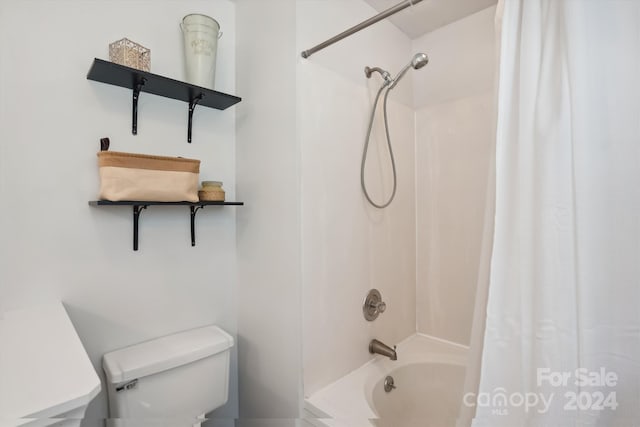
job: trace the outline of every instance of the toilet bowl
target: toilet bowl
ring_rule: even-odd
[[[233,338],[217,326],[208,326],[183,332],[124,348],[104,355],[102,364],[106,375],[111,426],[124,427],[160,426],[187,427],[198,426],[204,415],[226,403],[228,398],[230,350],[233,345]]]
[[[27,308],[8,311],[0,314],[0,427],[42,427],[46,426],[67,427],[79,427],[84,416],[88,405],[101,389],[100,381],[77,333],[63,305],[59,300]]]

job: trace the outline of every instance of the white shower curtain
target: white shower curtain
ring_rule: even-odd
[[[465,404],[476,405],[475,426],[640,426],[640,0],[503,0],[503,7],[496,155],[496,215],[483,353],[479,391],[465,395]]]

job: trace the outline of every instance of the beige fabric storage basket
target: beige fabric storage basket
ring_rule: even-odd
[[[100,199],[112,201],[150,201],[177,202],[181,201],[198,202],[198,189],[200,160],[106,151],[98,152],[100,179]]]

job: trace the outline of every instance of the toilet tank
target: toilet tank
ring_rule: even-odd
[[[233,338],[217,326],[208,326],[167,336],[118,350],[104,355],[102,364],[106,375],[109,403],[110,417],[118,419],[161,419],[196,418],[219,407],[227,402],[228,396],[230,358],[230,349],[233,345]]]

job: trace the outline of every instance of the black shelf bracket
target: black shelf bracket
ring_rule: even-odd
[[[190,206],[190,214],[191,222],[190,220],[191,240],[191,245],[192,247],[196,245],[195,236],[195,218],[198,211],[199,210],[204,208],[204,204],[199,206]]]
[[[138,238],[139,230],[139,218],[142,210],[147,209],[148,205],[133,205],[133,250],[136,251],[138,250],[139,242],[139,236]]]
[[[193,113],[196,105],[204,98],[204,94],[201,93],[196,97],[189,101],[188,118],[188,143],[192,143],[192,131]]]
[[[137,123],[138,107],[138,103],[139,95],[143,87],[147,82],[146,78],[142,77],[136,82],[133,88],[132,113],[132,134],[137,136]]]
[[[132,206],[133,210],[133,250],[137,252],[139,244],[139,221],[142,211],[150,206],[190,206],[191,245],[195,247],[195,220],[197,212],[207,206],[243,206],[244,202],[209,201],[187,202],[173,202],[151,201],[115,201],[100,200],[88,202],[90,206]]]

